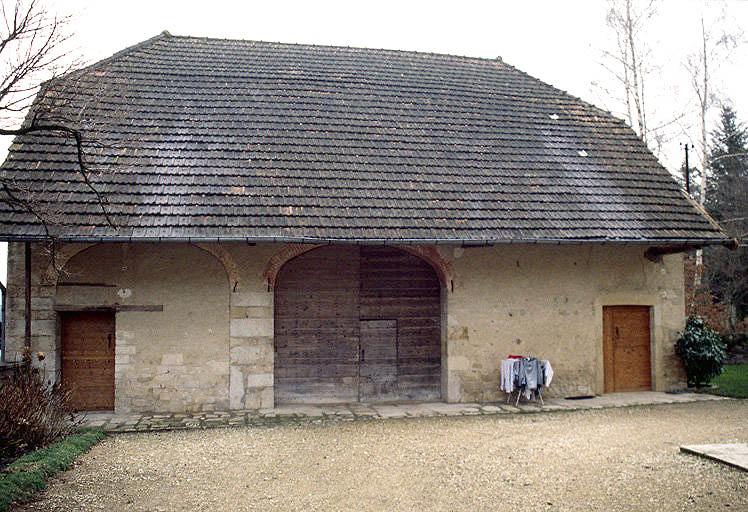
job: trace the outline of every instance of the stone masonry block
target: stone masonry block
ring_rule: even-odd
[[[248,390],[247,395],[242,408],[248,410],[254,410],[258,409],[263,408],[262,403],[261,389],[257,389],[255,390]],[[231,409],[235,409],[232,404]]]
[[[270,347],[271,350],[274,346],[274,340],[272,336],[241,337],[237,337],[231,336],[229,342],[230,340],[230,349],[239,346],[249,346]]]
[[[271,357],[272,347],[257,345],[242,345],[233,347],[230,351],[230,355],[231,363],[237,365],[252,365],[264,362]]]
[[[242,409],[244,406],[244,385],[242,372],[240,367],[232,366],[230,368],[229,393],[229,405],[232,410]]]
[[[271,318],[273,314],[271,307],[247,306],[249,307],[231,307],[231,318]]]
[[[116,353],[118,355],[132,355],[136,354],[136,346],[132,345],[126,345],[117,343],[115,347]]]
[[[246,398],[244,406],[245,409],[252,410],[270,408],[274,408],[274,388],[272,387],[260,388],[256,388],[247,390]]]
[[[129,355],[124,355],[116,354],[115,357],[115,365],[118,366],[129,364],[131,361],[131,359]]]
[[[274,407],[274,387],[269,387],[261,391],[260,396],[260,408],[270,408]]]
[[[183,364],[183,354],[179,353],[175,353],[171,354],[162,354],[162,365],[179,365]]]
[[[230,325],[230,335],[233,337],[245,337],[268,336],[273,336],[273,318],[260,319],[244,318],[242,319],[232,319]]]
[[[247,387],[252,388],[261,387],[272,386],[274,382],[274,377],[272,373],[267,373],[263,374],[249,374],[247,377]]]
[[[231,306],[272,306],[273,292],[239,292],[231,294]]]

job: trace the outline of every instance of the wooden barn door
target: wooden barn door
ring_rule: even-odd
[[[393,335],[385,336],[386,329],[380,329],[379,337],[396,341],[396,374],[395,389],[380,386],[383,392],[380,396],[363,393],[362,401],[417,400],[421,401],[438,400],[441,396],[441,329],[440,282],[433,269],[425,262],[416,256],[391,247],[361,246],[361,274],[360,295],[362,319],[394,321],[389,330]],[[389,370],[387,359],[382,357],[379,373],[385,375]]]
[[[603,350],[604,360],[604,392],[639,391],[651,389],[650,338],[650,308],[646,306],[609,306],[603,308],[603,318],[604,340]]]
[[[114,408],[114,388],[115,318],[113,312],[75,312],[61,314],[61,377],[63,385],[73,389],[72,406],[77,410],[110,410]]]
[[[361,320],[360,327],[360,348],[359,401],[380,401],[395,400],[399,398],[397,377],[398,373],[397,348],[397,320]]]
[[[352,402],[358,400],[359,352],[359,267],[358,246],[338,247],[329,246],[316,249],[291,260],[281,270],[276,281],[275,292],[275,399],[277,403],[319,403]]]
[[[413,255],[388,247],[326,246],[307,252],[286,263],[280,271],[275,283],[275,375],[274,379],[276,403],[327,403],[365,401],[435,400],[440,398],[441,355],[440,308],[440,283],[431,266]]]

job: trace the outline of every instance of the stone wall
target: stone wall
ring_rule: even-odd
[[[120,310],[115,315],[115,408],[119,411],[196,411],[228,408],[229,378],[228,322],[230,286],[227,275],[220,261],[208,252],[188,244],[102,244],[87,248],[71,257],[63,269],[55,297],[56,306],[76,307],[117,305],[132,308],[162,306],[162,311]]]
[[[602,324],[602,307],[608,305],[652,305],[651,319],[653,386],[656,390],[680,389],[685,386],[685,373],[674,351],[675,334],[684,324],[682,255],[665,256],[662,263],[654,263],[643,257],[646,247],[597,245],[512,245],[478,248],[439,248],[443,256],[454,267],[454,291],[447,293],[446,399],[450,401],[493,401],[503,397],[499,390],[499,361],[510,354],[530,355],[549,360],[556,371],[552,385],[545,393],[550,396],[569,396],[603,393]]]
[[[44,363],[50,379],[59,378],[58,309],[65,306],[163,306],[163,311],[120,310],[116,314],[115,406],[118,412],[272,408],[273,404],[273,289],[267,271],[284,244],[140,244],[65,245],[58,253],[58,263],[64,267],[59,279],[40,245],[33,245],[32,349],[48,353]],[[442,399],[449,401],[490,401],[503,398],[498,389],[500,359],[518,353],[549,359],[557,372],[548,394],[568,396],[603,392],[602,355],[602,308],[606,305],[651,305],[653,386],[659,390],[682,388],[686,377],[673,349],[675,334],[683,325],[683,285],[681,255],[666,256],[661,264],[643,258],[646,247],[590,245],[505,245],[480,248],[437,247],[428,249],[443,267],[439,275],[448,275],[442,294]],[[19,357],[23,347],[23,243],[9,244],[8,323],[7,343],[9,358]]]
[[[31,296],[31,315],[32,323],[31,340],[32,350],[36,353],[43,352],[44,360],[40,362],[36,356],[32,358],[33,363],[44,370],[47,381],[53,382],[59,379],[59,352],[57,344],[57,316],[53,308],[55,288],[53,282],[47,279],[46,272],[49,263],[48,252],[45,246],[32,243]],[[11,361],[21,361],[23,354],[25,331],[25,263],[23,243],[8,243],[6,322],[6,360]]]

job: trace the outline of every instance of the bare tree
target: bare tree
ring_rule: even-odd
[[[95,185],[91,174],[97,172],[88,164],[87,149],[97,146],[95,141],[88,141],[78,125],[75,114],[64,108],[71,96],[65,92],[74,81],[69,74],[80,65],[71,55],[67,48],[71,35],[68,29],[71,17],[54,15],[38,0],[0,0],[0,102],[0,135],[13,136],[32,134],[53,134],[72,140],[75,145],[79,179],[95,196],[105,219],[111,226],[113,222],[107,211],[105,198]],[[4,174],[0,176],[0,199],[15,209],[29,213],[40,222],[49,238],[54,239],[49,227],[57,222],[57,215],[53,208],[39,201],[29,185]]]
[[[625,105],[624,116],[627,122],[646,144],[652,137],[652,129],[648,126],[647,109],[646,78],[654,70],[650,63],[651,50],[644,35],[650,22],[657,12],[657,0],[649,0],[646,4],[636,3],[632,0],[609,0],[606,22],[615,35],[615,49],[603,51],[603,67],[611,73],[622,90],[623,94],[619,95]]]
[[[702,13],[700,21],[699,49],[687,57],[684,66],[690,77],[692,89],[698,103],[698,120],[700,127],[700,135],[697,146],[699,152],[701,165],[700,174],[700,184],[697,199],[698,203],[703,207],[705,203],[707,190],[709,186],[709,171],[711,164],[709,160],[708,133],[707,129],[708,117],[713,106],[717,103],[717,99],[712,82],[715,71],[730,58],[733,51],[742,43],[743,35],[740,29],[730,30],[725,26],[726,15],[724,11],[708,28]],[[701,285],[703,270],[703,252],[700,248],[696,253],[696,262],[694,279],[696,288]]]
[[[697,100],[700,131],[698,146],[701,164],[700,183],[698,198],[699,204],[704,205],[708,186],[708,171],[709,167],[707,119],[713,106],[717,105],[717,99],[712,82],[714,72],[729,59],[732,53],[742,41],[743,36],[742,31],[738,30],[728,32],[725,28],[724,19],[724,13],[707,29],[703,14],[700,19],[699,50],[688,56],[684,65],[691,79],[691,86]]]

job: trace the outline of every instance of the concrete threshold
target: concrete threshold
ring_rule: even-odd
[[[682,452],[692,454],[720,462],[743,470],[748,472],[748,443],[734,443],[732,444],[713,444],[691,445],[683,445],[679,448]]]
[[[79,413],[78,417],[85,427],[98,428],[108,432],[137,432],[167,430],[214,428],[223,427],[272,425],[282,423],[318,423],[329,421],[380,420],[399,418],[419,418],[445,416],[467,416],[513,414],[535,414],[563,410],[567,411],[650,405],[722,400],[727,398],[705,394],[687,393],[671,394],[659,392],[632,392],[628,393],[615,393],[578,400],[562,399],[546,399],[544,404],[534,401],[529,402],[522,399],[516,408],[513,402],[469,403],[421,402],[397,403],[362,403],[315,405],[304,404],[296,405],[283,405],[270,409],[238,411],[210,411],[191,413],[176,413],[162,412],[125,414],[102,411]]]

